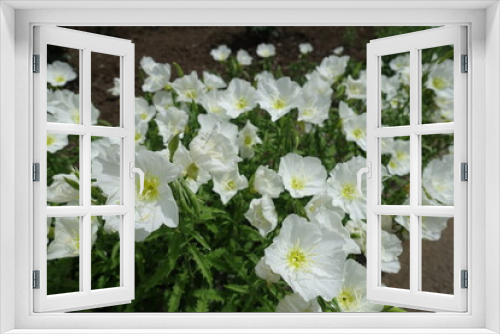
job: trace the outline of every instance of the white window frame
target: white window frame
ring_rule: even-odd
[[[40,1],[5,1],[1,3],[0,32],[1,53],[0,118],[0,188],[1,242],[0,255],[1,331],[15,330],[11,333],[38,333],[37,329],[59,329],[61,333],[70,333],[85,328],[88,333],[120,332],[145,333],[147,328],[166,333],[225,333],[242,332],[281,333],[452,333],[499,333],[500,289],[498,282],[500,275],[499,247],[500,243],[500,207],[500,177],[498,169],[500,161],[499,109],[500,105],[500,13],[497,1],[435,1],[430,2],[406,1],[397,2],[398,9],[391,9],[395,2],[376,1],[337,1],[333,2],[317,1],[242,1],[234,2],[210,1],[120,2],[96,1],[62,2]],[[331,25],[427,25],[460,24],[469,26],[470,55],[468,135],[471,186],[469,192],[469,220],[474,229],[469,228],[469,309],[467,313],[406,314],[124,314],[33,314],[30,284],[32,261],[30,257],[32,211],[30,174],[31,162],[32,104],[26,97],[32,95],[30,66],[31,62],[32,28],[34,24],[79,25],[302,25],[308,26]],[[491,255],[489,265],[485,266],[486,249]],[[140,323],[144,329],[134,330]],[[120,5],[134,9],[119,9]],[[15,87],[10,81],[15,77]],[[150,6],[148,10],[136,10]],[[13,198],[11,189],[16,189]],[[182,332],[179,328],[191,329]]]

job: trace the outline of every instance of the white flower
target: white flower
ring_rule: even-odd
[[[275,171],[265,166],[260,165],[255,173],[254,182],[254,187],[256,191],[262,195],[267,195],[272,198],[278,198],[283,191],[284,190],[283,185],[281,178]]]
[[[299,50],[301,54],[307,54],[313,51],[313,48],[311,44],[309,43],[302,43],[300,44],[299,45]]]
[[[317,194],[322,192],[325,190],[327,173],[319,158],[313,157],[302,157],[294,153],[288,153],[285,157],[281,157],[278,174],[281,176],[285,189],[288,190],[293,198],[300,198]]]
[[[390,61],[389,65],[391,69],[397,73],[399,77],[399,82],[404,84],[405,85],[409,85],[410,77],[410,53],[408,52],[402,55],[398,56]]]
[[[142,90],[145,92],[155,92],[164,89],[168,89],[170,84],[171,68],[169,64],[154,63],[156,64],[150,70],[148,67],[149,75],[142,86]]]
[[[51,153],[54,153],[60,150],[65,147],[68,143],[68,135],[64,134],[61,134],[47,133],[47,151]]]
[[[438,201],[443,205],[454,205],[454,175],[453,171],[454,159],[453,154],[448,154],[441,158],[437,158],[430,161],[423,171],[422,178],[422,185],[426,193],[433,199]]]
[[[240,154],[241,158],[248,158],[246,159],[252,158],[255,154],[253,148],[256,144],[261,144],[262,140],[257,135],[258,128],[252,124],[247,120],[245,127],[238,133],[238,142]]]
[[[310,220],[313,220],[315,215],[322,210],[325,210],[333,212],[337,215],[339,215],[341,220],[344,218],[345,214],[341,208],[333,206],[331,196],[325,193],[318,193],[312,197],[305,207],[306,214]]]
[[[205,133],[201,132],[192,140],[189,146],[192,159],[196,165],[210,173],[225,173],[235,169],[237,163],[243,160],[235,153],[235,152],[233,147],[226,137],[219,132],[220,126],[216,126],[212,131]]]
[[[320,65],[316,69],[320,75],[324,80],[330,84],[333,84],[340,76],[344,74],[347,64],[349,60],[349,56],[344,56],[340,57],[333,55],[323,59]]]
[[[251,225],[257,228],[262,237],[266,237],[268,233],[272,231],[276,228],[278,221],[277,215],[273,201],[269,196],[265,195],[259,199],[253,199],[250,204],[249,210],[244,214],[245,218],[249,221]]]
[[[222,120],[228,120],[231,118],[227,113],[225,109],[221,105],[221,100],[225,93],[226,92],[216,90],[212,90],[205,94],[204,95],[201,101],[203,107],[207,112],[216,116]]]
[[[140,65],[146,74],[151,75],[157,63],[150,57],[142,57],[140,61]]]
[[[343,122],[347,121],[349,119],[356,117],[358,114],[343,101],[340,101],[339,104],[339,115]]]
[[[238,133],[238,127],[234,124],[220,119],[212,114],[199,114],[198,117],[198,121],[200,125],[199,134],[208,134],[213,131],[217,131],[228,139],[228,144],[232,147],[235,154],[238,154],[238,139],[237,141]]]
[[[273,80],[275,79],[273,74],[271,72],[267,71],[263,71],[255,75],[255,79],[254,77],[255,82],[257,82],[257,86],[263,81],[269,80]]]
[[[244,189],[248,187],[248,181],[244,175],[240,175],[237,167],[227,172],[214,173],[213,178],[214,184],[213,191],[219,194],[222,202],[225,206],[235,194],[236,195],[238,191]]]
[[[227,85],[222,78],[214,74],[212,74],[206,71],[203,71],[203,82],[207,91],[215,90],[223,88],[225,88]]]
[[[59,174],[53,176],[53,181],[51,185],[47,189],[47,201],[55,203],[65,203],[73,201],[78,202],[79,198],[79,190],[70,185],[66,180],[72,181],[79,185],[79,180],[77,176],[73,174]]]
[[[120,78],[116,78],[115,76],[114,81],[114,86],[112,88],[108,89],[108,91],[111,95],[115,96],[119,96],[121,91],[120,85]]]
[[[266,44],[262,43],[264,44],[259,44],[256,51],[257,55],[263,58],[267,58],[270,57],[275,56],[276,53],[274,45],[270,44]]]
[[[363,71],[360,75],[359,79],[354,79],[349,75],[344,83],[344,84],[346,88],[345,92],[347,96],[348,99],[354,99],[365,100],[366,98],[366,72]]]
[[[55,218],[54,240],[48,245],[47,252],[47,260],[52,260],[62,258],[80,256],[80,219],[77,217],[65,217],[63,218]],[[91,219],[91,243],[93,244],[97,238],[98,223],[97,219]]]
[[[48,95],[47,96],[47,122],[76,124],[80,124],[80,110],[79,95],[65,89],[53,91],[47,90]],[[91,123],[92,125],[96,124],[99,116],[99,111],[91,104]]]
[[[433,217],[421,216],[421,234],[422,238],[428,240],[432,241],[436,241],[440,239],[442,232],[447,226],[447,222],[449,218],[445,217]],[[410,218],[407,216],[396,216],[394,220],[408,231],[410,231]],[[425,205],[425,203],[422,204]]]
[[[226,110],[227,115],[232,118],[236,118],[240,115],[255,108],[256,104],[256,90],[252,87],[250,83],[246,81],[241,79],[235,78],[230,82],[228,87],[224,94],[221,97],[220,106]]]
[[[156,110],[154,106],[150,106],[149,104],[144,98],[140,97],[136,97],[135,100],[135,112],[139,120],[142,122],[148,123],[155,115],[156,114]]]
[[[435,122],[452,122],[454,119],[454,93],[453,89],[447,89],[449,90],[444,90],[437,94],[433,98],[435,103],[438,108],[438,110],[432,114],[432,120]]]
[[[182,176],[185,178],[187,185],[193,193],[197,193],[200,186],[207,183],[211,178],[209,174],[205,170],[201,169],[194,163],[189,151],[180,143],[179,147],[178,147],[173,156],[173,162],[179,165],[183,168],[182,172]]]
[[[354,141],[362,150],[366,151],[367,147],[366,138],[366,129],[367,115],[368,114],[364,113],[359,115],[354,115],[347,119],[342,122],[344,132],[348,141]]]
[[[454,77],[454,65],[452,60],[448,59],[440,63],[436,63],[431,65],[426,83],[426,87],[432,90],[437,94],[448,91],[453,91]]]
[[[357,220],[366,218],[366,199],[364,195],[359,193],[357,189],[357,173],[361,168],[366,167],[366,159],[362,157],[354,157],[345,163],[338,163],[330,173],[330,177],[327,181],[328,188],[327,189],[328,194],[332,197],[334,206],[339,206],[352,217],[350,218]],[[366,183],[363,183],[363,189],[366,189]]]
[[[135,141],[136,145],[143,144],[144,144],[146,138],[146,134],[148,130],[149,126],[147,122],[143,121],[141,121],[139,116],[137,115],[136,114],[135,121],[135,125],[136,123],[135,130]]]
[[[117,193],[115,200],[119,202],[112,204],[120,204],[120,163],[121,139],[114,137],[103,137],[102,139],[91,141],[91,174],[92,178],[96,179],[96,185],[100,187],[106,195],[111,196]]]
[[[217,49],[212,49],[210,52],[210,54],[213,58],[216,61],[223,62],[227,60],[231,53],[231,49],[230,49],[225,45],[221,45],[216,48]]]
[[[400,175],[400,176],[408,174],[410,171],[410,141],[396,139],[391,143],[389,153],[391,154],[391,158],[389,162],[386,167],[388,171],[391,175]],[[389,145],[383,143],[383,147],[388,147]],[[386,142],[386,138],[382,138],[382,142]]]
[[[154,94],[153,101],[153,103],[157,111],[161,113],[166,113],[167,109],[168,109],[175,106],[173,99],[172,94],[173,93],[162,90],[160,90]]]
[[[255,272],[258,277],[267,281],[268,282],[278,282],[280,279],[280,275],[274,273],[266,262],[265,257],[262,257],[257,264],[255,268]]]
[[[403,250],[402,244],[400,239],[395,235],[382,230],[381,231],[381,271],[394,274],[399,272],[400,268],[400,264],[398,256],[402,254]]]
[[[292,81],[289,77],[283,77],[277,80],[271,79],[259,81],[258,90],[257,89],[258,102],[262,108],[268,112],[271,116],[273,123],[286,114],[292,109],[297,107],[300,100],[300,87],[297,83]]]
[[[388,77],[382,74],[381,79],[381,90],[385,95],[385,100],[390,102],[394,97],[396,97],[400,89],[400,85],[401,85],[400,79],[398,75],[393,75],[392,77]]]
[[[305,301],[299,294],[295,293],[290,295],[286,295],[279,303],[276,309],[276,312],[283,312],[281,313],[288,312],[294,313],[305,312],[322,312],[321,307],[317,301],[317,300],[313,299],[309,301]]]
[[[56,61],[51,64],[47,65],[47,81],[51,86],[56,87],[60,87],[65,85],[69,81],[76,79],[77,75],[70,65],[66,63],[60,61]]]
[[[312,224],[302,217],[292,214],[284,220],[278,237],[274,238],[273,242],[265,251],[266,261],[274,273],[279,274],[296,293],[300,294],[305,301],[309,301],[319,296],[326,300],[330,300],[339,293],[342,283],[342,277],[345,255],[342,249],[344,240],[335,233],[316,224]]]
[[[172,83],[172,86],[178,95],[177,101],[182,102],[187,102],[189,103],[193,101],[199,102],[203,94],[205,87],[203,83],[198,79],[197,71],[192,71],[191,74],[178,78]]]
[[[165,111],[167,112],[159,112],[155,120],[158,126],[159,133],[163,138],[165,144],[169,142],[172,138],[178,134],[183,134],[186,126],[189,119],[187,112],[181,109],[175,107],[171,107]]]
[[[240,65],[246,66],[251,65],[252,61],[252,58],[247,51],[243,50],[239,50],[237,53],[237,60]]]
[[[332,52],[333,52],[334,55],[340,56],[344,51],[344,47],[343,46],[339,46],[335,48],[334,48]]]
[[[366,223],[360,220],[350,220],[346,223],[345,227],[350,233],[351,238],[354,240],[364,254],[366,254],[367,229]]]
[[[340,293],[336,296],[337,302],[340,308],[341,312],[381,312],[384,306],[382,305],[370,303],[366,298],[367,282],[367,277],[366,268],[352,259],[348,259],[344,266],[344,282]]]
[[[302,92],[312,95],[315,94],[319,95],[323,98],[331,99],[333,93],[333,89],[332,89],[330,84],[322,79],[320,75],[317,71],[313,71],[311,74],[307,75],[308,81],[304,84]]]
[[[360,248],[353,239],[351,239],[349,230],[343,226],[342,221],[344,214],[343,212],[337,212],[340,210],[332,211],[322,208],[321,208],[312,215],[311,222],[319,225],[334,232],[338,235],[343,238],[344,242],[343,249],[346,255],[353,254],[360,254],[361,252]]]
[[[328,119],[329,115],[328,114],[330,109],[331,103],[330,97],[326,96],[322,96],[316,93],[311,93],[307,90],[303,89],[302,92],[302,97],[298,105],[298,120],[321,126],[319,127],[323,126],[324,121]]]

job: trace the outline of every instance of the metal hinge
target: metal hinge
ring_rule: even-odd
[[[32,173],[32,180],[36,182],[39,182],[40,180],[40,165],[39,163],[35,163],[33,164]]]
[[[466,270],[461,270],[461,288],[463,289],[467,289],[468,287],[468,271]]]
[[[33,57],[33,73],[40,73],[40,55],[36,54],[34,54]]]
[[[468,164],[466,163],[461,163],[461,181],[468,181]]]
[[[462,55],[461,56],[461,73],[468,73],[468,56],[464,54]]]
[[[34,270],[32,276],[33,283],[32,284],[33,289],[40,289],[40,271],[38,270]]]

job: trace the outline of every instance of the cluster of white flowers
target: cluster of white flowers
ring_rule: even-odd
[[[328,172],[319,158],[291,153],[281,156],[277,170],[259,161],[254,175],[242,175],[239,164],[254,158],[265,138],[257,126],[248,119],[240,129],[234,120],[262,109],[273,124],[293,112],[297,121],[306,126],[307,131],[324,125],[338,106],[332,105],[334,83],[345,90],[345,100],[338,103],[339,122],[346,139],[366,152],[366,113],[353,108],[366,103],[366,71],[361,71],[354,76],[345,76],[350,56],[341,56],[343,48],[339,47],[306,76],[307,80],[302,85],[285,76],[277,78],[265,71],[256,75],[252,82],[237,77],[226,83],[219,75],[203,71],[201,78],[196,71],[172,79],[171,66],[157,62],[150,57],[141,58],[140,65],[146,76],[142,89],[149,98],[136,97],[135,118],[136,165],[145,172],[144,191],[136,196],[136,241],[142,241],[163,225],[173,228],[179,225],[179,210],[171,188],[172,182],[182,181],[195,196],[204,185],[210,184],[224,206],[245,188],[261,197],[251,199],[244,217],[269,244],[255,269],[256,275],[270,283],[283,279],[293,292],[279,303],[277,310],[284,312],[321,312],[317,297],[329,302],[334,298],[342,312],[373,312],[382,310],[382,306],[369,303],[366,299],[366,268],[347,256],[354,254],[366,254],[366,199],[364,193],[359,193],[356,186],[358,169],[366,166],[366,160],[361,154],[338,163]],[[92,141],[92,170],[93,186],[99,187],[107,198],[106,204],[120,204],[120,140],[115,138],[101,138]],[[78,95],[60,87],[77,76],[67,64],[56,62],[49,69],[49,84],[57,89],[48,92],[48,118],[49,122],[80,123]],[[424,200],[433,205],[453,205],[453,181],[447,172],[453,156],[444,156],[429,163],[423,172]],[[400,56],[391,61],[390,66],[396,74],[382,80],[385,107],[395,108],[409,98],[399,85],[409,82],[408,57]],[[55,219],[55,240],[49,245],[50,258],[78,255],[78,229],[72,219]],[[409,140],[385,139],[381,142],[383,154],[390,155],[389,163],[384,168],[385,177],[409,175]],[[57,174],[47,192],[49,202],[70,204],[79,202],[78,192],[70,183],[78,184],[78,177],[74,174]],[[389,229],[382,231],[382,272],[398,273],[400,269],[399,257],[403,250],[401,240]],[[454,84],[445,79],[449,65],[445,62],[429,68],[427,87],[436,92],[436,99],[443,99]],[[236,61],[240,66],[249,66],[253,59],[246,50],[239,50],[235,57],[225,44],[209,52],[214,60],[220,62]],[[290,213],[280,222],[275,202],[282,194],[293,201],[307,200],[303,217]],[[437,241],[446,225],[446,218],[424,218],[422,226],[422,237]],[[155,123],[164,146],[163,151],[150,151],[145,144],[149,127]],[[68,144],[68,137],[50,133],[47,138],[48,151],[54,153]],[[272,44],[260,44],[255,53],[262,58],[274,57],[277,51]],[[120,217],[104,217],[104,229],[110,232],[119,231]],[[298,45],[302,56],[312,52],[313,46],[307,43]],[[408,217],[394,217],[395,223],[409,229]],[[120,82],[117,78],[109,94],[120,95]],[[96,123],[100,111],[92,108],[92,124]]]

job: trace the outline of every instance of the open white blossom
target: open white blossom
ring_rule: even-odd
[[[200,125],[199,134],[208,134],[213,131],[219,131],[223,136],[227,138],[228,144],[232,147],[235,154],[238,154],[239,147],[238,146],[238,127],[234,124],[230,122],[219,119],[218,117],[212,114],[199,114],[198,117],[198,122]]]
[[[55,217],[54,240],[48,245],[47,252],[47,260],[52,260],[62,258],[80,256],[80,219],[77,217]],[[99,227],[97,219],[93,218],[91,222],[91,242],[92,244],[96,241],[98,227]]]
[[[426,193],[433,199],[439,201],[443,205],[454,205],[454,175],[453,171],[454,167],[454,158],[453,154],[449,154],[440,158],[436,158],[430,161],[423,171],[422,178],[422,185]]]
[[[225,206],[237,192],[248,187],[248,180],[244,175],[240,175],[237,167],[227,172],[217,173],[213,173],[213,178],[214,184],[213,191],[219,194],[222,202]]]
[[[324,81],[328,82],[329,84],[333,84],[340,76],[344,74],[349,60],[349,56],[344,56],[340,57],[333,55],[323,59],[320,65],[316,69]]]
[[[149,128],[149,124],[145,121],[141,121],[139,116],[137,115],[136,114],[135,121],[135,141],[136,145],[143,145],[146,139],[146,134]]]
[[[234,78],[229,84],[228,88],[222,96],[221,95],[220,106],[226,110],[227,115],[232,118],[236,118],[240,115],[253,109],[256,105],[256,91],[249,82],[238,78]]]
[[[345,92],[348,99],[353,99],[366,100],[366,72],[362,71],[358,79],[354,79],[349,75],[344,83],[346,89]]]
[[[59,174],[53,176],[53,181],[51,185],[47,189],[47,201],[55,203],[65,203],[73,201],[74,202],[78,202],[79,198],[79,190],[75,188],[66,181],[67,180],[71,181],[79,185],[79,178],[74,174]]]
[[[345,227],[350,233],[351,238],[354,240],[359,247],[363,254],[366,254],[367,229],[366,223],[360,220],[350,220],[346,223]]]
[[[156,92],[153,97],[153,103],[157,111],[162,113],[166,113],[167,109],[168,109],[175,106],[173,100],[172,93],[168,91],[161,90],[157,92]]]
[[[80,124],[80,110],[79,95],[65,89],[53,91],[47,89],[47,122],[61,123],[76,124]],[[92,125],[96,124],[99,116],[99,111],[91,104],[91,123]]]
[[[149,104],[144,98],[140,97],[136,97],[135,100],[135,112],[137,116],[139,121],[147,123],[154,117],[156,113],[156,109],[154,106],[150,106]]]
[[[305,219],[292,213],[284,220],[278,237],[274,238],[273,242],[265,251],[266,262],[274,272],[280,275],[290,287],[307,302],[319,296],[326,300],[330,300],[338,294],[342,285],[343,267],[345,259],[343,248],[344,240],[334,232],[315,224],[311,224]]]
[[[276,312],[283,312],[281,313],[289,312],[293,313],[306,312],[322,312],[321,307],[317,301],[317,300],[313,299],[309,301],[305,301],[299,294],[295,293],[290,295],[286,295],[279,303],[276,309]]]
[[[259,199],[253,199],[250,203],[249,210],[244,214],[245,218],[249,221],[251,225],[257,228],[262,237],[266,237],[269,232],[273,231],[276,227],[278,222],[278,218],[273,201],[269,196],[265,195]]]
[[[275,46],[271,44],[267,44],[263,43],[257,46],[257,50],[256,51],[257,55],[263,58],[267,58],[270,57],[275,56],[276,52],[275,50]]]
[[[248,66],[251,65],[253,59],[246,50],[239,50],[237,53],[237,61],[240,65],[244,66]]]
[[[183,169],[181,175],[186,179],[186,183],[189,188],[193,193],[197,193],[200,186],[207,183],[211,178],[207,171],[200,168],[194,163],[190,153],[181,143],[173,155],[173,163],[180,165]]]
[[[354,115],[347,119],[342,122],[344,132],[348,141],[354,141],[359,147],[365,151],[367,150],[366,133],[367,115],[368,114],[364,113],[359,115]]]
[[[227,85],[221,77],[217,75],[209,73],[210,72],[204,71],[203,72],[203,82],[207,91],[217,90],[218,89],[225,88]]]
[[[340,101],[339,104],[339,113],[340,117],[342,120],[344,122],[348,120],[357,116],[358,114],[347,104],[343,101]]]
[[[408,174],[410,171],[410,141],[395,139],[397,140],[393,140],[389,153],[391,154],[391,158],[389,162],[386,167],[388,171],[391,175],[400,175],[400,176]],[[386,138],[382,138],[382,142],[386,142]],[[387,147],[390,145],[384,144],[382,145]]]
[[[428,240],[432,241],[436,241],[440,239],[443,231],[447,226],[448,217],[433,217],[421,216],[421,232],[422,238]],[[410,218],[407,216],[396,216],[394,220],[408,231],[410,231]],[[422,203],[425,205],[429,203]]]
[[[159,133],[163,138],[164,143],[168,143],[172,138],[178,134],[183,134],[188,121],[189,117],[186,111],[175,107],[171,107],[164,112],[159,112],[155,120],[158,126]]]
[[[340,308],[341,312],[381,312],[384,306],[379,304],[374,304],[369,302],[366,297],[367,283],[367,277],[366,268],[352,259],[348,259],[344,266],[344,282],[340,293],[336,296],[337,302]]]
[[[255,75],[255,82],[257,82],[257,88],[261,82],[268,80],[275,80],[275,78],[273,74],[271,72],[267,71],[263,71]]]
[[[302,157],[294,153],[288,153],[285,157],[281,157],[280,161],[278,174],[281,176],[285,188],[293,198],[300,198],[313,195],[324,192],[326,186],[326,182],[327,173],[319,158],[313,157]]]
[[[345,163],[338,163],[330,173],[330,177],[327,181],[327,192],[332,197],[334,206],[339,206],[352,217],[350,218],[357,220],[366,218],[366,199],[364,194],[366,190],[366,184],[364,181],[362,186],[363,190],[363,194],[360,194],[357,189],[357,173],[361,168],[366,167],[366,159],[362,157],[354,157]]]
[[[283,191],[284,190],[283,185],[281,178],[275,171],[265,166],[260,165],[257,169],[255,173],[254,182],[254,187],[256,191],[262,195],[267,195],[272,198],[278,198]]]
[[[278,282],[280,279],[280,275],[274,273],[266,262],[265,257],[262,257],[257,264],[255,268],[255,272],[258,277],[269,282],[273,282],[271,283]]]
[[[66,63],[59,61],[55,61],[52,63],[47,65],[47,81],[51,86],[56,87],[62,87],[68,82],[76,79],[77,75],[70,65]]]
[[[103,137],[102,139],[91,141],[91,174],[92,178],[96,179],[96,185],[101,188],[106,195],[111,196],[117,192],[115,200],[119,202],[114,204],[119,204],[120,198],[120,163],[121,139],[116,137]]]
[[[313,48],[311,44],[309,43],[302,43],[300,44],[299,45],[299,50],[301,54],[307,54],[313,51]]]
[[[210,54],[213,58],[216,61],[223,62],[227,60],[231,53],[231,49],[229,48],[225,45],[221,45],[216,48],[211,50],[210,53]]]
[[[447,91],[453,91],[454,77],[454,64],[452,60],[448,59],[440,63],[436,63],[431,65],[429,71],[428,77],[426,83],[426,88],[433,90],[436,94],[440,94]]]
[[[193,101],[200,102],[202,96],[205,89],[204,85],[198,78],[197,71],[192,71],[189,75],[185,75],[181,77],[176,79],[172,84],[173,89],[178,93],[177,101],[182,102],[187,102],[189,103]]]
[[[343,226],[342,221],[344,216],[343,212],[337,212],[341,210],[332,211],[322,208],[315,212],[312,216],[311,222],[319,225],[334,232],[344,239],[344,244],[343,249],[346,255],[353,254],[360,254],[361,252],[359,247],[353,239],[351,239],[349,230]]]
[[[398,74],[399,78],[398,80],[405,85],[409,85],[410,75],[410,53],[408,52],[403,54],[402,54],[391,60],[389,64],[390,68]]]
[[[304,84],[302,92],[310,95],[315,94],[319,95],[323,98],[327,98],[327,99],[331,100],[333,91],[330,84],[324,80],[322,78],[318,71],[314,71],[306,76],[308,81]]]
[[[238,143],[240,155],[242,158],[251,159],[255,154],[253,147],[258,144],[262,144],[262,140],[257,135],[258,128],[251,123],[248,119],[245,126],[238,134]]]
[[[339,47],[335,47],[332,51],[334,55],[340,56],[344,51],[344,47],[342,46],[337,46]]]
[[[313,220],[315,215],[321,211],[326,210],[334,213],[335,214],[340,216],[340,220],[344,219],[345,213],[341,208],[333,206],[331,196],[324,192],[325,193],[319,193],[313,196],[310,201],[306,204],[305,209],[307,217],[311,220]]]
[[[400,239],[395,235],[391,233],[381,230],[381,270],[384,272],[391,273],[395,274],[399,272],[401,266],[398,257],[402,254],[403,250],[402,244]]]
[[[147,57],[145,56],[141,58],[140,63],[141,68],[142,68],[147,75],[151,75],[157,63],[156,62],[152,57]]]
[[[222,120],[228,120],[231,118],[227,113],[225,109],[221,105],[221,99],[224,94],[227,94],[223,91],[215,90],[211,90],[203,96],[201,103],[203,107],[207,112],[207,113],[212,114],[216,116]]]
[[[115,96],[119,96],[121,91],[121,87],[120,78],[116,78],[116,76],[113,81],[114,86],[112,88],[108,89],[108,91],[111,95]]]
[[[270,114],[273,123],[286,114],[292,109],[297,107],[300,101],[300,87],[297,83],[292,81],[289,77],[283,77],[277,80],[269,79],[260,81],[258,87],[257,93],[259,105]]]
[[[317,125],[322,127],[325,120],[327,120],[329,116],[329,112],[331,104],[331,99],[327,96],[323,96],[305,89],[302,89],[302,93],[301,98],[298,104],[298,120]]]
[[[169,64],[155,63],[152,69],[148,68],[149,76],[145,80],[144,84],[142,86],[142,90],[145,92],[156,92],[163,89],[169,89],[170,85],[171,72],[171,68]]]
[[[47,133],[47,151],[51,153],[54,153],[64,148],[68,143],[68,135],[64,134]]]

